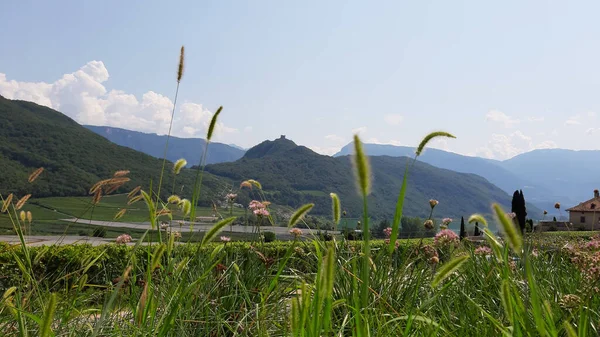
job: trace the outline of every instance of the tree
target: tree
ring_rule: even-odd
[[[478,224],[478,222],[475,223],[474,236],[480,236],[480,232]]]
[[[460,232],[459,236],[460,240],[463,240],[466,236],[465,228],[464,217],[461,217],[461,223]]]
[[[522,233],[524,233],[526,224],[526,215],[527,215],[524,196],[523,195],[522,190],[516,190],[513,195],[511,206],[511,210],[515,215],[514,221],[519,227]]]

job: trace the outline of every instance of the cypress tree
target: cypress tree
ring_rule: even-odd
[[[478,226],[478,222],[476,222],[475,225],[474,236],[480,236],[480,231]]]
[[[524,233],[526,228],[526,218],[527,214],[526,209],[526,204],[522,190],[520,190],[519,193],[519,207],[520,213],[517,213],[517,216],[518,222],[521,228],[522,233]]]
[[[461,241],[462,240],[464,239],[466,235],[465,228],[464,217],[461,217],[461,224],[459,237]]]
[[[527,213],[526,212],[525,200],[523,195],[522,190],[516,190],[513,195],[511,206],[511,210],[515,215],[515,219],[513,220],[519,228],[523,234],[525,230],[525,222]]]

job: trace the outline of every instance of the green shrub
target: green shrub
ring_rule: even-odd
[[[264,231],[263,234],[264,242],[274,242],[276,239],[276,235],[274,232],[268,231]]]

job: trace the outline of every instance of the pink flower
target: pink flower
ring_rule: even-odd
[[[432,209],[437,205],[438,205],[439,202],[438,201],[434,199],[430,199],[429,202],[430,206]]]
[[[263,208],[257,208],[259,209],[256,209],[252,212],[257,216],[269,216],[269,211]]]
[[[295,236],[296,237],[300,236],[301,234],[302,236],[302,230],[298,228],[293,228],[288,232],[291,234]]]
[[[391,237],[392,229],[393,228],[389,227],[383,230],[383,232],[386,238],[390,238]]]
[[[230,193],[226,195],[226,198],[231,201],[233,201],[237,196],[237,194],[231,193]]]
[[[516,216],[517,215],[513,212],[509,213],[507,213],[506,216],[511,219],[514,219]]]
[[[124,244],[128,243],[132,241],[132,237],[128,234],[120,234],[116,239],[116,243],[119,244]]]
[[[265,207],[265,205],[259,201],[255,200],[253,200],[249,203],[249,207],[251,210],[264,209]]]
[[[474,252],[475,255],[484,255],[482,256],[491,255],[492,253],[492,251],[490,247],[484,246],[480,246],[476,248]]]
[[[220,239],[221,241],[226,243],[231,241],[231,238],[226,236],[221,236]]]
[[[447,229],[445,229],[438,232],[434,238],[434,243],[436,246],[443,247],[455,244],[458,244],[459,240],[459,239],[458,235],[451,230]]]
[[[450,218],[444,218],[442,221],[443,225],[448,226],[453,220]]]

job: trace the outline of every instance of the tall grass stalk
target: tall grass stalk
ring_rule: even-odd
[[[219,115],[223,108],[221,105],[213,115],[207,132],[207,136],[205,142],[205,147],[200,162],[198,166],[193,190],[192,203],[192,209],[190,215],[190,221],[193,231],[193,225],[192,225],[196,218],[196,209],[200,195],[203,176],[206,160],[208,149]]]
[[[179,88],[181,79],[183,75],[184,63],[184,46],[182,46],[180,52],[180,57],[178,66],[177,77],[177,82],[175,95],[173,103],[173,107],[169,124],[169,127],[163,155],[162,169],[161,170],[156,196],[156,202],[158,203],[160,199],[160,195],[167,157],[168,148],[173,124],[177,101]]]
[[[388,253],[391,254],[395,248],[396,242],[398,238],[400,228],[400,224],[403,214],[403,209],[407,186],[409,169],[409,162],[407,162],[404,172],[401,188],[397,199],[392,226],[392,230],[388,247]],[[416,162],[417,158],[421,155],[427,144],[432,140],[438,137],[456,138],[455,136],[449,133],[440,131],[436,131],[431,133],[424,137],[417,148],[412,164]]]

